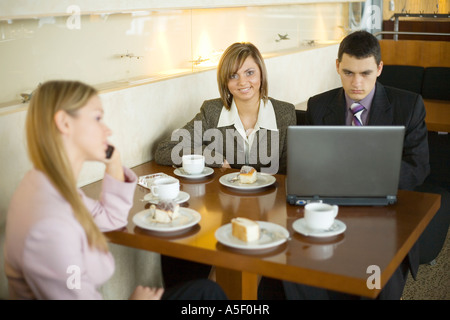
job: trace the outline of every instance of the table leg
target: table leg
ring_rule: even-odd
[[[227,295],[229,299],[234,300],[257,300],[257,294],[258,278],[257,274],[247,272],[243,271],[238,271],[224,268],[216,267],[216,282],[220,285]]]

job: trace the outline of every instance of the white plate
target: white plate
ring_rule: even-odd
[[[174,202],[179,204],[187,201],[190,199],[190,195],[186,192],[182,191],[180,191],[178,196],[173,200]],[[144,200],[157,205],[160,199],[156,196],[151,193],[149,193],[144,196]]]
[[[232,224],[230,223],[222,226],[216,230],[215,235],[216,239],[221,243],[227,246],[239,249],[251,250],[260,249],[265,249],[274,247],[279,245],[285,242],[289,237],[289,232],[283,227],[279,225],[273,223],[261,221],[257,221],[261,228],[268,232],[261,232],[261,236],[259,240],[251,242],[245,242],[240,240],[232,235]]]
[[[175,219],[169,223],[161,223],[153,221],[149,216],[150,209],[144,210],[136,214],[133,218],[133,222],[138,226],[145,229],[153,231],[164,232],[170,232],[182,230],[192,226],[198,223],[201,219],[201,215],[196,211],[192,209],[188,208],[180,207],[179,216]]]
[[[334,223],[330,229],[326,230],[317,230],[311,229],[307,226],[304,218],[301,218],[293,222],[293,229],[297,232],[306,236],[319,237],[328,237],[337,235],[342,233],[346,230],[346,226],[342,221],[335,219]]]
[[[174,174],[178,176],[190,179],[196,179],[205,177],[211,175],[214,171],[215,170],[209,167],[205,167],[202,173],[198,174],[189,174],[184,171],[183,168],[177,168],[174,170]]]
[[[237,181],[233,181],[234,177],[235,179],[239,173],[238,172],[232,173],[224,175],[220,177],[219,182],[223,185],[232,188],[242,190],[253,190],[263,188],[272,185],[277,179],[273,176],[268,174],[262,173],[257,172],[257,179],[254,183],[250,184],[243,184],[239,182],[239,178],[235,180]]]

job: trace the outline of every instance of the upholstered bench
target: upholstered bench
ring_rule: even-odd
[[[396,65],[385,65],[381,74],[377,80],[384,85],[390,86],[418,93],[422,95],[427,113],[425,120],[429,131],[446,132],[450,132],[450,67],[429,67]]]

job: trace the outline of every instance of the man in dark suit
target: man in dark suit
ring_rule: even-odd
[[[427,132],[425,121],[425,109],[422,97],[414,93],[390,87],[385,87],[377,81],[377,77],[381,74],[383,66],[380,48],[378,41],[372,34],[364,31],[359,31],[351,34],[344,39],[340,46],[336,63],[336,68],[341,80],[343,87],[320,94],[309,99],[307,110],[307,124],[316,125],[351,125],[353,115],[349,106],[358,101],[364,108],[361,116],[363,125],[402,125],[406,128],[399,186],[400,189],[412,190],[423,183],[430,171]]]
[[[370,33],[363,31],[357,31],[347,36],[340,45],[336,62],[336,68],[342,83],[342,87],[311,97],[308,102],[306,120],[308,125],[354,125],[352,107],[357,102],[359,110],[358,117],[355,124],[364,125],[402,125],[406,127],[404,142],[399,188],[412,190],[422,184],[429,173],[429,156],[424,104],[420,95],[410,92],[384,86],[377,82],[377,77],[381,74],[383,66],[380,47],[377,39]],[[415,245],[380,293],[378,299],[400,299],[403,291],[409,269],[415,278],[419,263],[417,246]],[[357,299],[357,297],[289,282],[283,282],[284,292],[287,299]]]

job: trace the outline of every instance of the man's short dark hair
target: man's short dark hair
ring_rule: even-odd
[[[379,65],[381,61],[381,51],[380,46],[378,40],[375,36],[370,33],[366,31],[355,31],[344,38],[341,43],[339,47],[338,54],[338,60],[341,61],[344,53],[357,58],[358,59],[363,59],[372,56],[375,58],[377,65]]]

